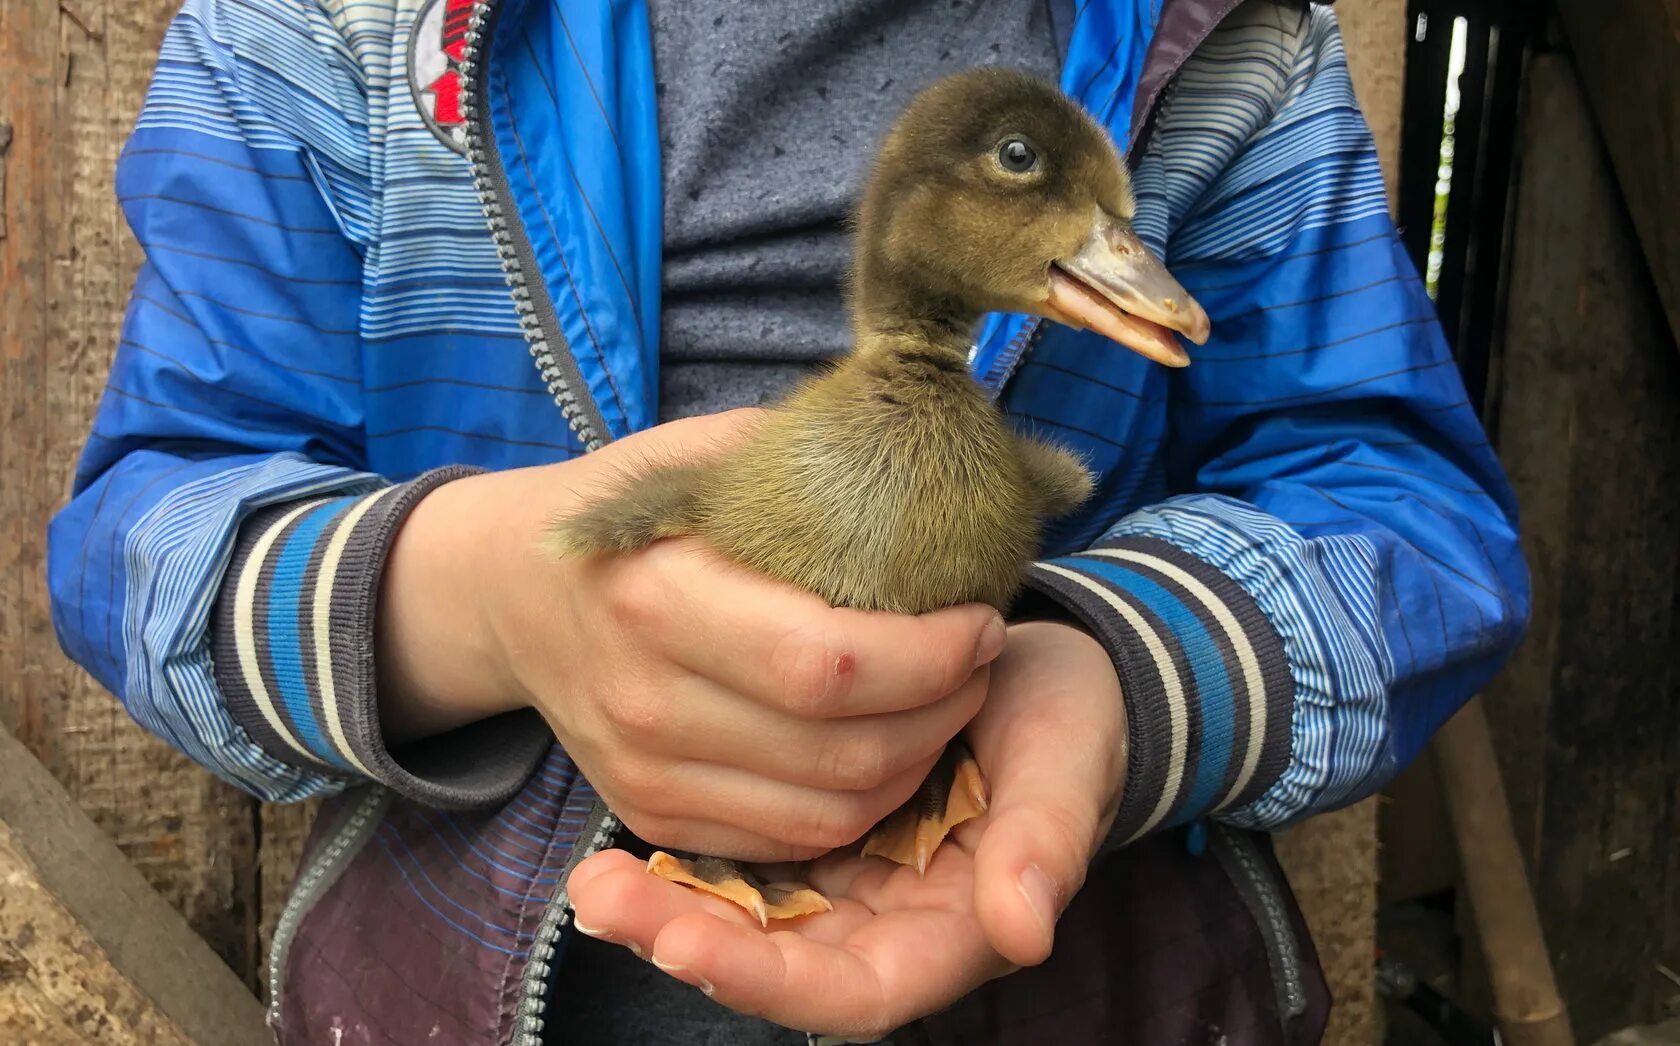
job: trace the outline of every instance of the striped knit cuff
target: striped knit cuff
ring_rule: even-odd
[[[1102,543],[1086,552],[1033,565],[1028,574],[1027,587],[1073,616],[1108,648],[1120,678],[1128,715],[1129,757],[1122,801],[1106,848],[1124,844],[1154,830],[1248,803],[1264,793],[1284,771],[1290,755],[1294,688],[1282,641],[1262,610],[1230,577],[1175,546],[1155,539],[1130,537]]]
[[[272,756],[309,770],[377,780],[404,795],[433,806],[466,807],[499,802],[512,795],[536,768],[552,738],[533,711],[497,716],[391,752],[380,734],[374,656],[374,617],[381,573],[395,534],[410,510],[435,487],[478,470],[446,467],[369,495],[337,496],[281,504],[257,512],[243,523],[216,603],[212,648],[216,680],[233,718]]]

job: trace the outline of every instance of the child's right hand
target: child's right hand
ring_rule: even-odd
[[[592,784],[637,835],[658,846],[758,861],[805,859],[856,839],[913,794],[945,743],[976,715],[985,698],[988,664],[1003,647],[1004,626],[993,608],[970,605],[915,617],[832,608],[816,597],[759,576],[686,539],[661,542],[639,553],[586,560],[557,560],[541,546],[550,521],[599,494],[629,464],[713,454],[745,434],[760,412],[737,411],[663,425],[572,462],[463,479],[438,488],[417,507],[398,536],[381,593],[379,662],[382,715],[387,734],[419,736],[524,704],[538,709]]]

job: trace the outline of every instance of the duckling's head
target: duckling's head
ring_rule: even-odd
[[[945,77],[918,95],[900,117],[879,151],[857,218],[853,305],[861,331],[920,328],[966,336],[981,313],[992,311],[1031,313],[1101,334],[1159,362],[1179,367],[1189,362],[1173,331],[1200,345],[1209,335],[1209,318],[1133,232],[1134,201],[1127,170],[1108,134],[1086,112],[1053,86],[1020,73],[987,67]]]

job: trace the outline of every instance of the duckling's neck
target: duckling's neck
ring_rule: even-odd
[[[854,332],[854,356],[861,359],[893,354],[908,348],[952,356],[966,368],[966,360],[979,314],[956,299],[930,292],[910,284],[875,278],[865,268],[856,277],[851,302]]]

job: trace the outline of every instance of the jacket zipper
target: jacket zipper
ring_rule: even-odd
[[[611,845],[619,823],[603,803],[597,800],[559,877],[559,884],[545,906],[535,932],[535,937],[521,984],[509,1046],[542,1046],[547,1004],[546,996],[559,937],[572,919],[565,886],[572,871],[583,859]]]
[[[1001,398],[1004,389],[1026,356],[1041,340],[1046,325],[1044,319],[1032,317],[993,360],[982,383],[992,398]]]
[[[1241,832],[1215,824],[1209,833],[1209,847],[1231,879],[1257,926],[1262,939],[1273,984],[1280,1022],[1285,1026],[1306,1012],[1307,1002],[1298,941],[1288,911],[1284,894],[1253,841]]]
[[[559,324],[523,226],[518,219],[500,152],[494,139],[488,112],[488,51],[503,6],[494,0],[476,0],[471,12],[461,64],[462,105],[466,118],[467,155],[475,186],[532,359],[555,404],[588,453],[611,441],[612,435],[599,408],[590,395]],[[572,919],[565,883],[578,862],[611,845],[620,823],[603,802],[597,799],[539,919],[515,1007],[510,1046],[542,1046],[547,987],[561,934]]]
[[[560,413],[588,451],[595,451],[611,439],[610,429],[581,376],[544,285],[528,238],[517,217],[500,152],[495,143],[487,112],[488,46],[502,6],[493,0],[479,0],[473,5],[461,63],[462,107],[466,115],[466,150],[478,198],[494,241],[500,264],[534,363]]]
[[[280,1033],[282,993],[286,959],[300,923],[317,901],[338,879],[372,834],[391,799],[391,793],[382,786],[370,786],[368,793],[342,814],[339,822],[329,831],[327,842],[302,870],[278,921],[270,947],[267,972],[269,995],[266,1022],[278,1039]]]

